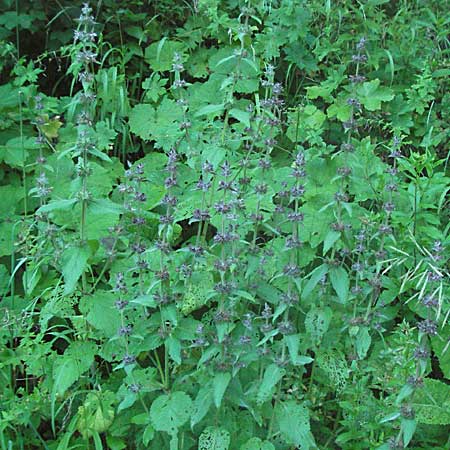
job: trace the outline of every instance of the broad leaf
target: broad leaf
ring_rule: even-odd
[[[230,434],[226,429],[211,426],[206,428],[200,435],[199,440],[198,450],[228,450],[230,443]]]
[[[150,417],[155,430],[164,431],[172,435],[176,434],[179,427],[186,423],[190,417],[192,412],[192,400],[185,392],[177,391],[167,395],[162,395],[152,402],[150,413]]]

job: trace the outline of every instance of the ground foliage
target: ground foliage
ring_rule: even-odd
[[[0,0],[0,449],[166,449],[175,450],[442,449],[449,448],[450,411],[448,158],[449,126],[449,14],[442,1],[204,0],[185,1],[103,0],[89,6],[77,1]]]

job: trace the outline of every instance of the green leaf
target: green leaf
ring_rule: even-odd
[[[124,209],[122,205],[117,204],[113,202],[108,199],[91,199],[88,204],[88,209],[90,214],[94,214],[101,215],[105,214],[110,213],[120,214],[124,212]]]
[[[6,294],[9,284],[10,275],[8,270],[6,266],[2,264],[0,264],[0,296],[6,295]]]
[[[229,111],[229,115],[245,125],[245,126],[249,127],[250,125],[250,113],[248,112],[233,108]]]
[[[208,412],[212,404],[213,400],[212,389],[210,385],[208,385],[201,387],[193,403],[193,410],[191,418],[191,428],[192,428],[203,419]]]
[[[156,121],[156,110],[152,105],[148,104],[141,104],[134,107],[131,112],[129,120],[130,130],[135,134],[145,140],[149,139],[151,135],[151,127]]]
[[[158,143],[158,147],[168,148],[175,143],[182,134],[179,128],[178,124],[183,118],[183,113],[181,108],[171,99],[164,97],[160,105],[156,108],[148,104],[141,104],[134,107],[131,111],[129,119],[129,123],[131,131],[140,137],[145,140],[154,140]]]
[[[284,340],[288,348],[289,354],[293,365],[303,365],[311,363],[314,359],[307,356],[302,356],[298,354],[300,345],[301,335],[299,334],[293,334],[291,335],[285,335]]]
[[[104,337],[111,338],[117,335],[118,330],[121,325],[121,316],[115,305],[117,298],[115,293],[98,290],[91,296],[83,296],[80,302],[80,310],[86,318],[87,322],[95,329],[101,332]]]
[[[433,350],[439,361],[439,365],[443,373],[445,378],[450,379],[450,350],[446,348],[447,342],[439,336],[431,337],[431,342]]]
[[[285,370],[281,368],[275,364],[270,364],[265,370],[263,379],[259,387],[257,394],[257,403],[260,404],[264,403],[272,397],[275,387],[285,374]]]
[[[167,345],[168,349],[169,356],[171,357],[173,361],[179,365],[182,362],[181,357],[181,344],[180,340],[172,336],[170,336],[166,339],[165,344]]]
[[[62,356],[56,359],[53,368],[53,381],[54,379],[53,392],[56,394],[63,395],[66,390],[76,381],[80,378],[81,375],[89,369],[94,360],[94,357],[96,353],[96,345],[91,342],[74,341],[70,344]]]
[[[155,300],[153,295],[149,294],[145,295],[141,295],[131,301],[131,303],[137,304],[143,306],[154,308],[158,305],[157,304]]]
[[[199,440],[198,450],[228,450],[230,443],[230,433],[226,430],[222,428],[214,427],[211,426],[206,428],[200,435]]]
[[[185,44],[177,41],[170,41],[165,38],[160,41],[155,42],[145,49],[145,59],[153,70],[161,72],[171,70],[175,53],[182,54],[185,49]]]
[[[356,337],[356,350],[359,358],[361,359],[365,358],[370,347],[371,343],[371,336],[370,336],[368,327],[360,327],[358,333]]]
[[[178,428],[182,426],[190,418],[192,411],[192,400],[187,394],[181,391],[177,391],[166,395],[161,395],[153,401],[150,411],[150,417],[155,430],[160,431],[164,431],[172,435],[176,435]]]
[[[321,254],[325,255],[331,248],[336,241],[340,238],[341,234],[342,233],[332,230],[330,230],[325,238],[323,246],[323,253]]]
[[[314,439],[310,431],[310,424],[309,411],[304,404],[300,404],[293,400],[278,402],[275,408],[275,417],[282,437],[287,444],[299,446],[303,450],[308,450],[311,448],[315,447]]]
[[[417,425],[417,421],[413,419],[408,419],[402,418],[401,423],[401,429],[403,433],[403,443],[405,447],[409,444],[415,432]]]
[[[424,378],[424,387],[416,390],[413,399],[413,406],[416,413],[416,419],[419,424],[439,425],[450,425],[450,386],[438,380],[428,378]]]
[[[380,80],[378,79],[377,79],[363,83],[357,90],[359,100],[364,107],[369,111],[373,111],[377,110],[381,108],[381,102],[391,101],[394,97],[392,89],[384,87],[380,87]]]
[[[195,117],[200,117],[204,115],[210,115],[214,117],[214,116],[221,115],[224,109],[225,103],[220,103],[222,104],[211,104],[199,109],[195,114]]]
[[[86,440],[89,437],[94,437],[94,442],[97,442],[96,447],[101,449],[103,448],[99,434],[104,432],[110,427],[113,422],[115,414],[114,404],[115,402],[115,395],[110,391],[94,391],[87,394],[83,403],[78,409],[77,429]],[[98,437],[97,441],[94,436]]]
[[[346,303],[348,297],[349,287],[349,279],[347,271],[341,267],[335,267],[330,270],[330,277],[331,283],[334,289],[338,296],[341,303]]]
[[[271,442],[267,441],[262,441],[260,438],[256,437],[252,437],[254,438],[249,439],[245,444],[241,445],[240,450],[275,450],[275,448]]]
[[[79,246],[69,248],[65,250],[62,256],[62,273],[65,281],[64,294],[67,295],[74,291],[78,280],[85,271],[87,267],[87,261],[91,253],[88,246],[84,245],[83,247]]]
[[[220,406],[225,392],[231,379],[231,374],[227,372],[218,372],[214,377],[213,386],[214,384],[213,395],[214,403],[217,408],[221,407]]]
[[[149,443],[149,442],[153,440],[155,433],[155,431],[152,425],[150,424],[149,424],[145,427],[144,432],[142,438],[143,443],[146,447]]]
[[[305,327],[308,334],[312,340],[315,345],[319,345],[324,335],[328,329],[331,322],[331,319],[333,314],[332,309],[328,307],[320,308],[312,306],[306,315],[305,320]]]
[[[306,299],[308,297],[324,275],[328,273],[328,267],[326,264],[322,264],[316,268],[311,272],[310,277],[308,281],[302,291],[301,295],[302,299]]]
[[[70,209],[79,201],[76,199],[64,199],[66,200],[61,200],[53,201],[39,208],[37,212],[42,213],[53,212],[51,211],[66,210]]]

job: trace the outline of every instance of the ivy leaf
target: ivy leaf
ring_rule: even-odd
[[[152,403],[150,411],[150,417],[155,430],[160,431],[164,431],[171,435],[176,435],[178,428],[182,426],[187,421],[191,415],[192,409],[192,400],[185,392],[177,391],[170,394],[160,396]]]
[[[287,444],[299,446],[303,450],[308,450],[313,447],[315,447],[314,439],[310,431],[310,424],[309,411],[304,404],[300,404],[293,400],[290,400],[278,403],[275,408],[275,417],[282,436]]]
[[[230,433],[226,430],[222,428],[214,427],[211,426],[206,428],[200,435],[199,440],[198,450],[228,450],[230,443]]]
[[[381,102],[391,101],[394,97],[392,89],[384,87],[380,87],[380,79],[376,79],[371,81],[363,83],[357,90],[358,98],[361,103],[367,110],[372,111],[377,110],[381,108]]]

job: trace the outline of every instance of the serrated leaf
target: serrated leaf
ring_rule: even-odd
[[[306,299],[311,293],[316,286],[322,278],[322,277],[328,273],[328,267],[326,264],[322,264],[324,265],[319,266],[312,271],[309,279],[302,291],[301,295],[302,299]]]
[[[340,237],[341,233],[333,230],[330,230],[325,238],[323,245],[323,253],[321,254],[325,255],[331,248],[334,244]]]
[[[213,392],[214,405],[218,408],[220,407],[224,394],[226,390],[231,379],[231,374],[227,372],[219,372],[214,376],[213,387],[214,385]]]
[[[181,108],[171,99],[164,97],[160,105],[156,108],[148,104],[143,104],[135,106],[131,111],[129,121],[131,131],[140,137],[145,140],[155,140],[159,147],[167,148],[174,144],[181,134],[178,124],[182,119],[183,115]]]
[[[87,267],[87,262],[90,255],[90,250],[88,246],[84,245],[85,246],[77,246],[66,249],[62,256],[62,272],[65,284],[64,289],[64,294],[66,295],[73,292],[78,281],[81,276],[85,271]]]
[[[305,320],[305,327],[308,334],[316,345],[320,344],[321,340],[328,329],[330,324],[333,313],[330,307],[318,308],[313,305],[306,315]]]
[[[310,431],[310,423],[309,412],[306,406],[293,400],[287,400],[289,401],[279,402],[275,408],[275,417],[282,437],[287,444],[299,446],[303,450],[308,450],[315,447],[314,439]]]
[[[165,343],[167,346],[169,355],[175,363],[180,364],[181,364],[182,360],[181,359],[181,344],[180,340],[172,336],[170,336],[166,339]]]
[[[263,379],[259,387],[257,394],[257,403],[260,404],[264,403],[272,397],[275,387],[285,374],[285,370],[281,368],[275,364],[270,364],[265,370]]]
[[[152,105],[148,104],[141,104],[134,107],[131,112],[129,120],[130,130],[137,135],[143,139],[149,139],[151,135],[151,131],[150,126],[156,122],[156,110]]]
[[[208,412],[213,402],[212,388],[209,384],[205,386],[201,387],[193,403],[193,410],[191,418],[191,428],[192,428],[203,419]]]
[[[341,303],[346,303],[348,297],[349,287],[349,279],[347,271],[341,267],[335,267],[330,270],[330,280],[333,287]]]
[[[357,90],[359,100],[364,107],[369,111],[373,111],[377,110],[381,108],[381,102],[391,101],[394,97],[393,91],[389,88],[384,87],[380,87],[380,80],[378,79],[377,79],[363,83]]]
[[[70,344],[62,356],[56,359],[53,368],[53,380],[54,378],[53,392],[56,394],[62,395],[69,387],[79,379],[82,374],[88,370],[93,362],[96,351],[96,345],[91,342],[74,341]]]
[[[78,201],[78,200],[74,198],[75,199],[68,199],[52,201],[49,203],[40,207],[37,212],[41,213],[46,212],[44,213],[55,211],[63,210],[67,210],[73,207]]]
[[[356,343],[356,350],[359,358],[361,359],[365,358],[370,347],[371,343],[371,336],[370,336],[368,327],[360,327],[357,335],[355,345]]]
[[[160,431],[164,431],[172,435],[176,435],[178,428],[188,421],[192,412],[192,400],[187,394],[181,391],[177,391],[167,395],[162,395],[155,399],[152,404],[150,410],[150,417],[155,430]]]
[[[275,448],[271,442],[267,441],[262,441],[260,438],[256,437],[252,437],[254,438],[249,439],[245,444],[241,445],[240,450],[275,450]]]
[[[87,322],[96,330],[100,331],[103,336],[109,338],[116,336],[120,326],[121,326],[121,316],[115,305],[117,298],[112,292],[98,290],[91,296],[84,296],[80,302],[80,310],[86,318]]]
[[[205,106],[201,108],[195,113],[195,117],[200,117],[204,115],[213,115],[211,116],[221,115],[224,109],[225,103],[220,103],[222,104],[212,104]]]
[[[424,378],[424,387],[415,391],[412,403],[416,414],[416,421],[421,424],[438,425],[446,425],[450,424],[450,386],[438,380],[428,378]]]

